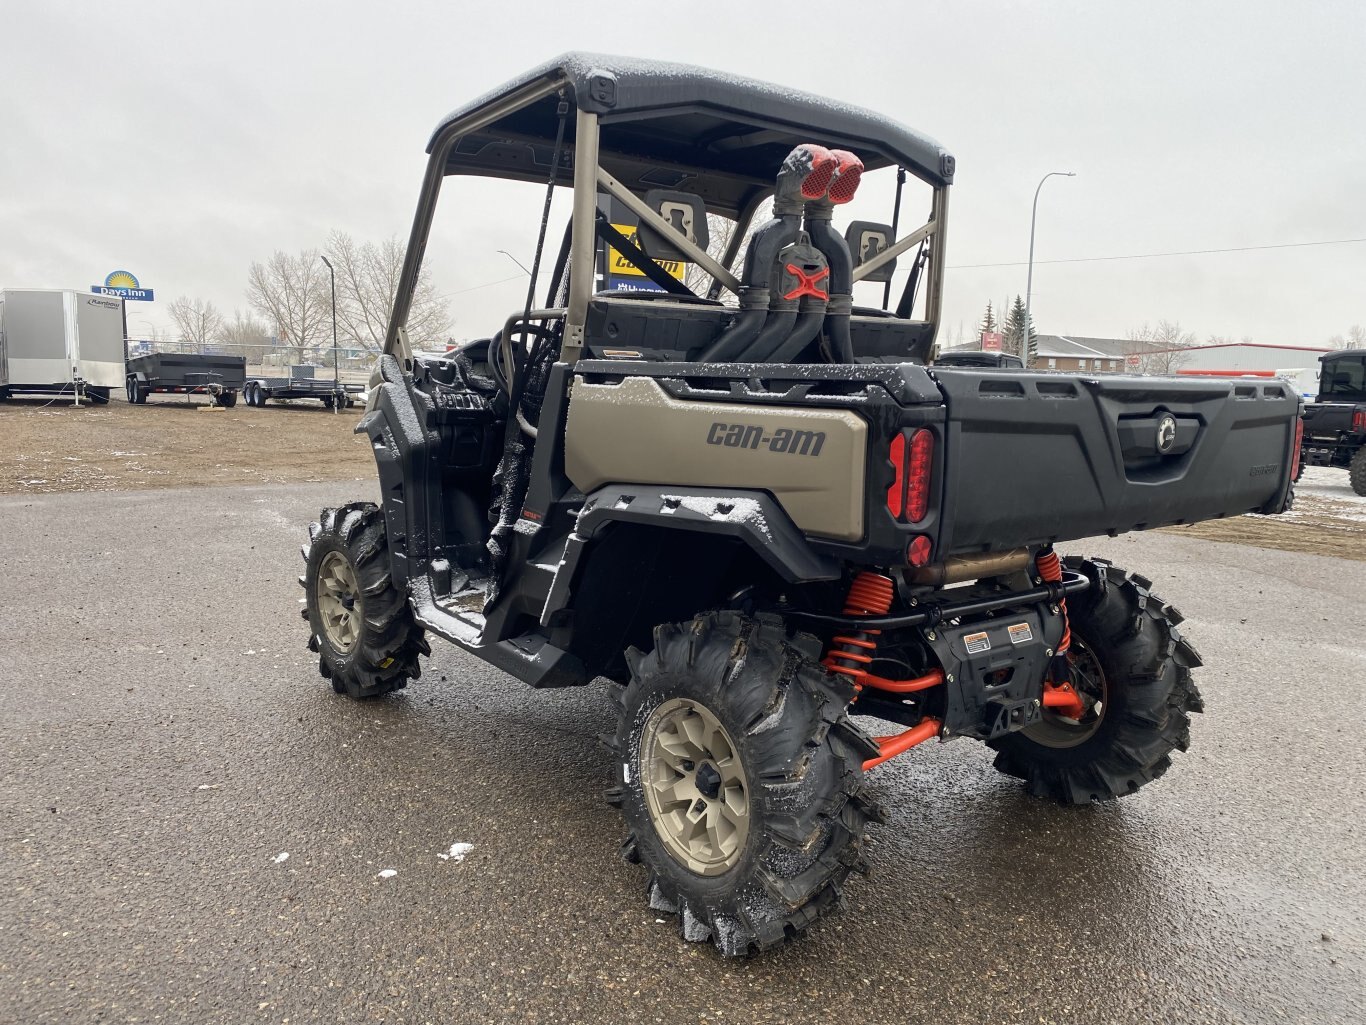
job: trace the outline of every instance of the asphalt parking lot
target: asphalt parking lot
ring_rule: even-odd
[[[874,771],[873,784],[892,816],[871,838],[872,878],[850,882],[847,912],[821,922],[806,941],[753,961],[723,962],[709,946],[689,946],[643,905],[643,873],[617,859],[618,815],[600,799],[611,767],[594,738],[611,724],[605,688],[535,693],[446,645],[436,646],[422,680],[394,699],[358,705],[332,695],[302,643],[298,545],[318,507],[369,492],[368,482],[157,491],[0,496],[0,641],[4,704],[0,740],[0,1022],[811,1022],[1349,1022],[1366,1020],[1366,849],[1361,738],[1366,727],[1366,581],[1360,563],[1154,533],[1080,546],[1151,575],[1158,591],[1181,608],[1207,666],[1197,676],[1209,711],[1195,722],[1192,748],[1163,779],[1125,802],[1082,810],[1040,804],[992,769],[987,751],[966,741],[926,747]]]

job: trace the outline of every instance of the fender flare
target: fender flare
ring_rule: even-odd
[[[669,530],[684,530],[740,540],[783,579],[791,583],[839,579],[843,571],[838,559],[818,553],[772,495],[762,491],[651,485],[614,484],[605,486],[587,495],[547,595],[540,622],[548,628],[554,615],[570,606],[575,575],[585,549],[607,526],[617,523],[643,524]]]

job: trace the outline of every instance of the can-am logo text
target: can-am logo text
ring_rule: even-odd
[[[767,448],[772,453],[792,454],[815,457],[819,456],[826,439],[826,432],[821,432],[778,428],[770,433],[760,425],[728,424],[715,421],[710,427],[706,440],[708,444],[749,449]]]

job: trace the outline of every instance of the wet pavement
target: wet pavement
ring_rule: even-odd
[[[333,695],[303,647],[297,545],[319,506],[364,494],[370,485],[330,484],[0,498],[0,1022],[710,1022],[1357,1022],[1366,1020],[1366,850],[1361,739],[1366,729],[1366,577],[1359,563],[1153,534],[1078,546],[1144,572],[1180,608],[1207,666],[1197,675],[1209,712],[1195,719],[1192,748],[1163,779],[1128,800],[1085,810],[1038,803],[992,769],[988,751],[968,741],[925,747],[874,771],[871,783],[891,813],[869,844],[873,875],[847,886],[847,911],[821,922],[803,942],[751,961],[723,962],[709,946],[688,945],[643,905],[643,871],[618,860],[619,816],[601,800],[611,763],[594,738],[612,725],[606,686],[536,693],[447,645],[437,645],[420,682],[382,702],[357,704]],[[473,844],[464,858],[442,857],[456,843]]]

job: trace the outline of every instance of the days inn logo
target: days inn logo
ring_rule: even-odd
[[[107,276],[103,285],[93,285],[90,290],[95,294],[118,297],[127,300],[154,301],[154,289],[144,289],[133,274],[125,270],[116,270]]]

